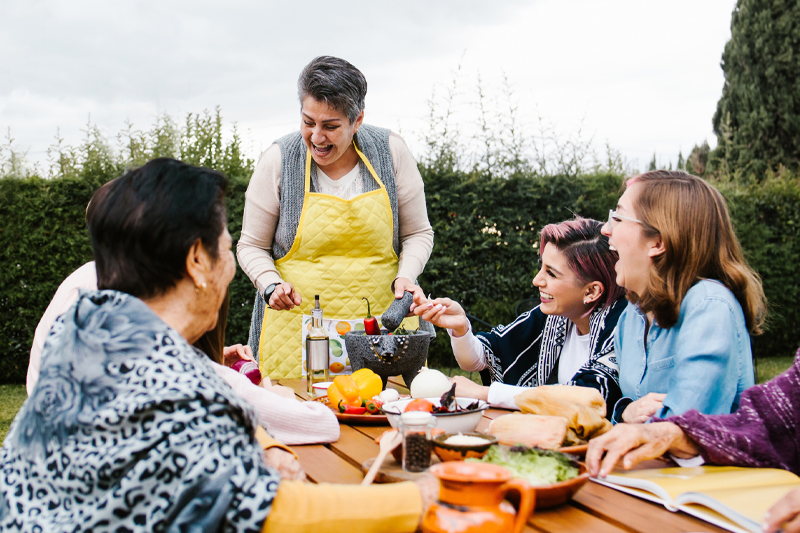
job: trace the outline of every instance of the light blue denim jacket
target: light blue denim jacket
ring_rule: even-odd
[[[738,409],[740,393],[754,384],[753,366],[750,339],[742,309],[732,292],[718,281],[701,280],[688,290],[681,304],[677,324],[665,330],[654,323],[647,334],[647,350],[644,343],[646,318],[638,307],[630,302],[620,317],[615,335],[615,342],[619,371],[620,385],[623,397],[615,406],[613,418],[615,422],[622,422],[621,415],[627,405],[651,392],[667,394],[661,411],[654,415],[660,418],[681,414],[694,408],[703,414],[728,414]]]

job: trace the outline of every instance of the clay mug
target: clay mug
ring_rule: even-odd
[[[449,533],[453,532],[468,533],[517,533],[521,532],[533,510],[535,494],[530,485],[521,479],[512,479],[512,474],[505,468],[488,463],[466,462],[455,461],[436,464],[430,468],[430,472],[440,479],[441,488],[438,501],[431,506],[423,520],[422,529],[423,533]],[[519,509],[516,513],[514,507],[504,499],[508,492],[517,492],[519,496]]]

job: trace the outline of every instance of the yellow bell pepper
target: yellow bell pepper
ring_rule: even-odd
[[[335,376],[333,383],[328,389],[328,396],[330,404],[337,408],[341,400],[347,405],[360,407],[362,403],[362,399],[359,390],[358,386],[352,376]]]
[[[383,391],[383,383],[381,378],[371,370],[366,368],[363,368],[353,373],[352,378],[358,387],[361,398],[365,400],[369,400]]]

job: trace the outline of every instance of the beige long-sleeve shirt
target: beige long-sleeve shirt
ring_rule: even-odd
[[[240,266],[261,293],[271,284],[283,281],[275,266],[271,250],[280,212],[281,151],[277,144],[273,144],[261,155],[247,190],[241,237],[237,245],[237,255]],[[421,274],[433,248],[433,231],[428,219],[422,178],[412,155],[401,137],[391,132],[389,139],[389,146],[394,168],[398,202],[398,233],[401,247],[397,277],[403,277],[413,281]]]

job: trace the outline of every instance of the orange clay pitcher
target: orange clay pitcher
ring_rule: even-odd
[[[425,533],[496,533],[521,532],[534,507],[534,490],[522,479],[511,479],[512,475],[507,469],[493,464],[454,461],[437,464],[430,468],[430,472],[440,479],[441,487],[439,500],[431,506],[424,519],[421,530]],[[511,491],[519,493],[519,510],[515,513],[514,507],[503,498]]]

